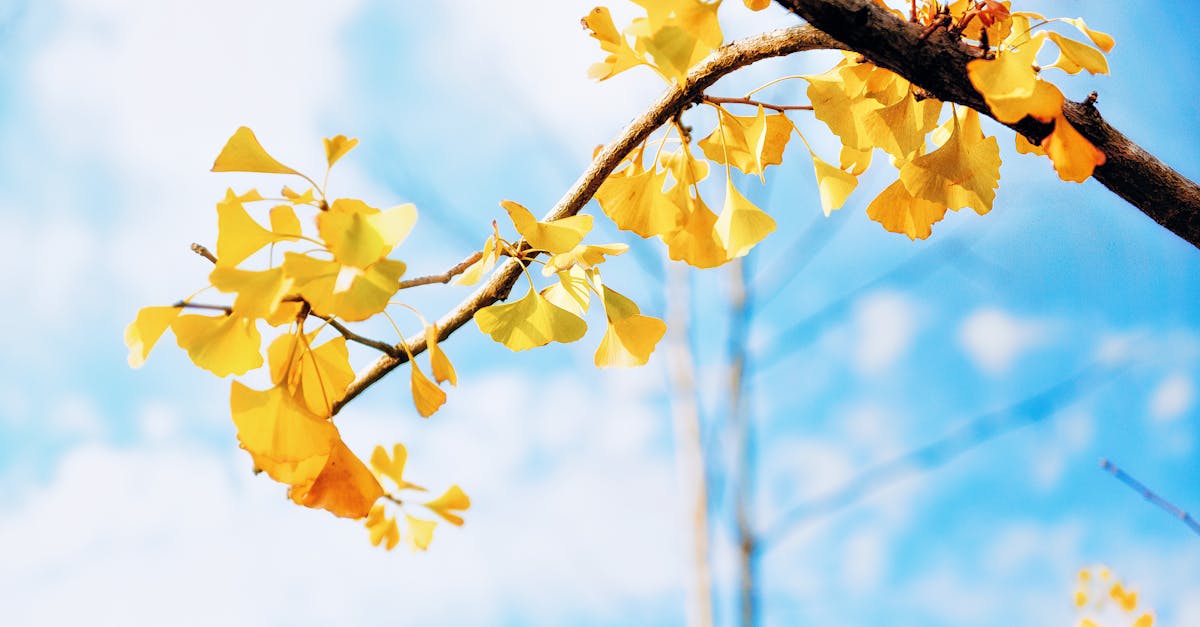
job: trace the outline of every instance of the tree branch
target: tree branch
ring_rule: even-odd
[[[575,215],[586,205],[606,178],[616,169],[629,153],[674,116],[699,100],[703,92],[724,75],[763,59],[816,49],[845,48],[839,42],[810,26],[800,26],[775,31],[733,42],[719,49],[690,71],[685,82],[672,87],[622,131],[619,136],[594,158],[593,162],[543,220],[553,220]],[[475,312],[506,298],[520,274],[520,262],[509,258],[483,285],[437,322],[438,340],[443,341],[470,320]],[[383,356],[362,372],[347,390],[344,398],[333,406],[333,414],[389,372],[408,361],[408,354]],[[426,339],[423,332],[409,340],[408,349],[414,356],[426,350]]]
[[[980,50],[958,40],[941,28],[925,36],[922,26],[907,21],[869,0],[776,0],[780,4],[875,64],[895,72],[940,100],[966,105],[990,116],[990,109],[968,79],[966,64],[979,57]],[[1091,103],[1068,102],[1063,110],[1068,121],[1106,156],[1106,163],[1096,168],[1094,178],[1164,227],[1195,246],[1200,248],[1200,186],[1164,164],[1107,123]],[[1039,142],[1051,130],[1050,126],[1027,117],[1019,122],[1005,125]]]
[[[423,285],[436,284],[446,284],[456,276],[465,272],[467,268],[479,260],[482,256],[482,252],[477,251],[451,268],[447,271],[441,274],[418,277],[406,280],[400,282],[399,289],[401,290]]]
[[[1200,523],[1188,513],[1162,497],[1128,474],[1107,459],[1101,459],[1101,468],[1106,471],[1138,493],[1149,502],[1157,506],[1173,516],[1179,519],[1195,533],[1200,534]]]

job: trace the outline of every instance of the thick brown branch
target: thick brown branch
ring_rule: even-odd
[[[399,289],[401,290],[413,287],[434,284],[445,284],[458,275],[466,271],[466,269],[479,260],[482,256],[482,252],[478,251],[457,264],[447,271],[441,274],[418,277],[406,280],[400,282]]]
[[[845,48],[841,44],[823,33],[808,26],[800,26],[776,31],[734,42],[716,51],[690,72],[685,82],[670,89],[620,133],[618,137],[596,156],[588,168],[544,218],[550,220],[575,215],[584,207],[610,173],[614,171],[630,152],[648,138],[650,134],[691,104],[697,102],[705,90],[726,74],[760,60],[814,49]],[[437,322],[439,341],[444,340],[469,321],[477,311],[506,298],[520,273],[520,262],[509,258],[487,282]],[[332,408],[334,415],[348,402],[392,370],[409,360],[407,355],[383,356],[361,373],[348,389],[344,398]],[[407,346],[414,356],[427,348],[423,332],[410,339]]]
[[[966,64],[980,56],[980,50],[958,40],[944,29],[939,29],[925,36],[922,26],[908,22],[870,0],[776,0],[782,5],[877,65],[893,71],[941,100],[966,105],[990,116],[990,110],[967,78]],[[1085,137],[1106,155],[1107,163],[1095,169],[1094,178],[1163,226],[1195,246],[1200,247],[1200,186],[1170,168],[1105,122],[1094,106],[1069,101],[1064,108],[1065,117]],[[1043,138],[1051,128],[1030,118],[1007,126],[1033,139]]]

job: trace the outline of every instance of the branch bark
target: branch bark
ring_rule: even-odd
[[[990,109],[968,79],[966,64],[980,56],[978,50],[954,38],[941,28],[922,39],[923,28],[899,17],[870,0],[776,0],[779,4],[881,67],[891,70],[943,101],[965,105],[991,116]],[[1200,186],[1163,163],[1107,123],[1093,105],[1068,101],[1063,108],[1066,118],[1078,131],[1106,155],[1107,163],[1095,169],[1094,178],[1164,227],[1195,246],[1200,248]],[[1039,142],[1051,128],[1029,117],[1019,122],[1005,125]]]
[[[628,126],[593,161],[587,169],[546,216],[545,221],[576,215],[590,200],[603,182],[620,164],[628,154],[676,114],[699,100],[704,90],[728,73],[764,59],[817,49],[844,48],[839,42],[816,29],[805,25],[770,32],[730,43],[715,52],[689,72],[686,81],[671,88]],[[437,322],[439,342],[446,339],[473,317],[475,312],[506,298],[521,272],[520,262],[510,258],[477,290]],[[382,356],[360,374],[348,389],[344,398],[332,407],[335,416],[344,406],[389,372],[408,361],[407,354]],[[414,356],[426,350],[427,342],[423,332],[409,340],[408,349]]]

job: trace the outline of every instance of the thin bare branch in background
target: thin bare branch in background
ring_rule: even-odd
[[[1138,493],[1146,500],[1179,519],[1190,529],[1200,536],[1200,522],[1185,511],[1163,498],[1108,460],[1101,459],[1101,468],[1106,471]]]

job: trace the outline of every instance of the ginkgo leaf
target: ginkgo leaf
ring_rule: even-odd
[[[358,519],[367,517],[372,507],[384,493],[382,488],[371,472],[340,438],[335,441],[324,467],[314,481],[308,485],[291,487],[288,495],[295,503],[314,509],[324,509],[340,517]]]
[[[821,74],[802,77],[809,83],[806,93],[813,108],[814,116],[826,124],[829,128],[842,142],[844,146],[859,150],[864,150],[870,147],[860,138],[863,117],[871,111],[882,107],[879,103],[869,98],[863,98],[858,94],[851,94],[846,84],[842,71],[846,66],[840,64]]]
[[[313,414],[294,402],[283,388],[276,386],[264,391],[253,390],[235,381],[232,385],[230,400],[232,417],[240,444],[254,459],[255,465],[277,481],[290,485],[305,485],[315,480],[325,466],[334,444],[339,438],[337,431],[331,422]]]
[[[770,6],[772,0],[743,0],[746,7],[753,11],[760,11]]]
[[[998,51],[993,59],[977,59],[967,63],[968,76],[973,86],[978,90],[1000,121],[1011,123],[1025,117],[1020,107],[1034,96],[1039,81],[1034,67],[1037,55],[1045,39],[1045,33],[1039,33],[1017,49],[1003,49]]]
[[[290,324],[297,321],[301,314],[303,304],[298,301],[284,301],[278,306],[273,314],[264,320],[273,327],[277,327]],[[307,316],[307,310],[304,315]]]
[[[310,204],[315,202],[315,194],[312,188],[307,189],[302,193],[298,193],[286,186],[284,186],[281,191],[282,195],[290,201],[293,205]]]
[[[404,262],[385,258],[361,270],[351,266],[345,266],[335,261],[325,261],[302,254],[287,252],[283,266],[286,274],[294,279],[296,288],[316,313],[335,316],[347,321],[359,321],[364,320],[384,310],[392,297],[399,289],[400,278],[406,269]],[[341,278],[346,284],[339,284]]]
[[[452,485],[446,492],[434,500],[424,503],[424,506],[448,522],[460,527],[464,521],[456,512],[466,511],[471,505],[469,497],[464,493],[458,485]]]
[[[406,490],[427,491],[422,487],[404,480],[403,474],[407,459],[407,449],[401,444],[396,442],[393,446],[393,453],[390,459],[384,447],[377,445],[373,451],[370,461],[371,466],[376,472],[393,480],[397,486],[397,490]]]
[[[1015,147],[1018,153],[1025,154],[1033,154],[1043,156],[1047,155],[1041,146],[1033,144],[1021,133],[1015,133]]]
[[[625,253],[630,247],[624,244],[590,245],[580,244],[566,252],[553,255],[547,261],[542,270],[544,277],[573,268],[589,269],[606,261],[606,256],[615,256]]]
[[[811,154],[813,160],[821,203],[825,216],[829,216],[833,210],[841,208],[850,194],[857,186],[857,177],[852,174],[835,167],[821,159],[815,153]]]
[[[703,181],[709,176],[710,168],[708,161],[695,158],[689,149],[682,145],[679,149],[662,153],[659,159],[659,165],[671,175],[676,183],[690,186]]]
[[[246,196],[238,196],[231,190],[227,190],[225,198],[217,204],[218,221],[217,262],[219,266],[234,267],[265,246],[273,242],[295,239],[287,235],[278,235],[264,228],[250,216],[242,204],[249,201]]]
[[[1039,80],[1035,84],[1034,91],[1027,97],[993,99],[990,103],[993,115],[999,120],[1009,122],[1018,121],[1027,115],[1043,122],[1048,122],[1061,115],[1064,99],[1060,90],[1050,82]]]
[[[523,206],[513,201],[503,200],[499,203],[508,213],[518,233],[535,249],[547,251],[553,254],[564,253],[569,251],[579,244],[592,227],[594,218],[589,215],[577,215],[546,222],[537,220],[531,212]]]
[[[385,509],[383,503],[378,503],[371,508],[366,519],[365,524],[369,532],[370,540],[373,546],[378,546],[385,542],[385,550],[390,551],[399,543],[400,537],[398,527],[394,518],[385,516]]]
[[[577,266],[572,266],[567,270],[556,273],[558,282],[543,290],[540,294],[552,304],[581,317],[587,312],[590,302],[590,284],[585,271]]]
[[[1106,53],[1111,51],[1115,44],[1114,40],[1109,34],[1090,29],[1082,18],[1058,18],[1062,21],[1071,24],[1088,36],[1091,41],[1101,50]]]
[[[642,172],[631,166],[609,176],[597,191],[595,197],[605,214],[622,230],[631,231],[644,238],[666,235],[678,229],[684,222],[684,214],[680,207],[664,196],[663,191],[667,175],[666,171],[649,170]]]
[[[545,345],[553,341],[567,343],[579,340],[586,333],[586,323],[579,317],[566,310],[552,304],[531,288],[525,296],[516,302],[492,305],[476,312],[473,317],[480,330],[513,351],[520,351]]]
[[[226,266],[216,266],[209,276],[212,285],[221,292],[237,294],[232,307],[235,315],[247,318],[268,318],[274,313],[293,285],[293,280],[285,275],[282,266],[262,271],[249,271]]]
[[[255,325],[254,320],[235,315],[229,315],[213,317],[197,315],[183,315],[175,319],[172,326],[178,345],[185,350],[196,365],[220,377],[232,374],[241,375],[262,365],[263,359],[260,353],[261,336]]]
[[[480,258],[466,268],[455,282],[455,285],[474,285],[488,272],[494,267],[503,252],[503,245],[498,233],[488,237],[482,249]],[[493,229],[497,228],[493,221]]]
[[[293,334],[283,335],[275,339],[268,348],[268,357],[272,380],[275,384],[283,386],[314,415],[329,416],[333,405],[342,399],[346,390],[356,376],[350,364],[345,337],[336,337],[315,348],[310,345],[316,336],[316,332],[307,335]]]
[[[1095,167],[1102,165],[1106,162],[1106,155],[1087,140],[1061,115],[1055,119],[1054,131],[1042,141],[1041,147],[1051,159],[1060,178],[1066,181],[1082,182],[1092,175]]]
[[[714,226],[715,231],[722,246],[731,258],[744,256],[759,242],[776,229],[776,225],[774,220],[740,193],[729,178],[726,187],[726,194],[724,207]]]
[[[1092,74],[1108,74],[1109,70],[1106,58],[1099,50],[1051,31],[1046,34],[1059,48],[1060,54],[1055,62],[1045,67],[1053,67],[1064,71],[1071,75],[1085,69]]]
[[[166,330],[182,312],[182,308],[178,307],[164,306],[166,307],[146,307],[139,310],[134,321],[127,326],[124,333],[124,341],[129,350],[128,362],[132,368],[140,368],[143,364],[154,346]]]
[[[243,126],[238,128],[225,145],[212,166],[212,172],[250,172],[288,174],[300,174],[297,171],[281,163],[268,154],[259,142],[252,130],[247,127]]]
[[[719,266],[731,259],[715,229],[717,217],[699,198],[690,198],[686,201],[693,206],[681,228],[661,238],[668,246],[668,255],[670,259],[684,261],[697,268],[709,268]]]
[[[352,138],[348,138],[344,135],[339,135],[333,137],[324,139],[324,144],[328,166],[331,167],[343,156],[358,145],[358,139]]]
[[[781,113],[766,115],[763,107],[759,105],[756,116],[735,116],[718,107],[720,126],[698,144],[708,159],[721,164],[727,163],[747,174],[757,175],[762,178],[765,167],[782,163],[783,154],[794,127],[791,121]]]
[[[645,365],[657,344],[665,334],[666,326],[664,322],[656,318],[641,315],[638,306],[629,299],[605,286],[603,292],[608,327],[594,355],[594,364],[599,367],[633,367]]]
[[[591,65],[588,70],[588,77],[597,80],[602,80],[646,62],[643,58],[631,48],[623,35],[616,29],[608,8],[604,7],[597,7],[581,20],[584,27],[589,31],[589,35],[598,41],[604,51],[610,53],[604,61]]]
[[[840,168],[844,171],[856,176],[860,175],[869,168],[872,158],[873,151],[871,149],[861,150],[843,145],[840,151],[839,158]]]
[[[279,205],[271,209],[269,215],[272,233],[278,237],[286,237],[289,239],[294,239],[302,234],[302,227],[292,205]]]
[[[415,406],[421,416],[427,418],[435,413],[446,401],[447,397],[445,392],[425,375],[414,362],[410,362],[411,370],[411,391]]]
[[[437,383],[449,382],[452,386],[457,386],[457,374],[452,364],[442,349],[438,340],[438,331],[435,325],[426,326],[425,332],[432,373]]]
[[[980,214],[988,212],[991,208],[999,182],[1000,157],[998,144],[995,137],[985,137],[982,132],[978,112],[962,106],[945,126],[950,133],[949,138],[936,150],[915,158],[901,167],[899,177],[911,196],[939,204],[950,209],[970,207]]]
[[[915,197],[907,191],[902,181],[898,180],[882,191],[868,206],[867,211],[869,218],[878,222],[888,231],[905,234],[912,239],[927,239],[931,234],[931,225],[941,220],[947,210],[944,205]]]
[[[427,549],[433,538],[433,532],[436,526],[436,521],[432,521],[415,518],[413,516],[406,514],[407,526],[407,532],[406,537],[411,550],[415,552],[419,550],[423,551]]]
[[[317,217],[318,232],[335,259],[345,265],[366,268],[386,257],[410,232],[417,218],[416,205],[407,204],[381,211],[355,199],[338,199],[333,202],[328,211],[321,212]]]
[[[922,152],[925,147],[925,136],[932,130],[936,128],[942,105],[940,101],[930,98],[919,100],[909,91],[907,81],[897,78],[897,85],[901,86],[904,95],[894,103],[865,111],[861,119],[858,133],[865,146],[876,146],[898,159],[907,159],[913,155]]]

